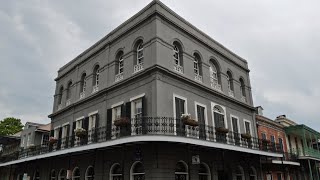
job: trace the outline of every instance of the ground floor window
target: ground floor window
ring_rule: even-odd
[[[38,170],[36,170],[34,174],[33,180],[40,180],[40,175]]]
[[[187,180],[188,178],[188,168],[186,163],[182,161],[180,161],[176,164],[175,175],[175,180]]]
[[[116,163],[117,164],[113,164],[111,167],[110,172],[110,180],[122,180],[123,178],[122,174],[122,170],[120,164]]]
[[[235,175],[236,178],[234,179],[239,180],[244,180],[244,172],[242,167],[241,166],[237,166],[236,168]]]
[[[250,167],[249,176],[250,176],[250,180],[257,180],[257,176],[256,169],[254,167]]]
[[[75,167],[77,168],[74,168],[72,175],[72,180],[80,180],[80,172],[79,168]]]
[[[211,176],[210,169],[208,165],[204,163],[201,163],[200,166],[199,171],[198,175],[199,173],[199,180],[211,180]]]
[[[130,173],[131,173],[131,180],[145,180],[145,172],[143,164],[140,162],[138,161],[136,162],[132,165]]]
[[[66,180],[66,170],[65,169],[61,169],[59,173],[58,180]]]
[[[54,169],[52,170],[51,171],[50,176],[51,180],[56,180],[56,173]]]
[[[89,166],[86,171],[85,178],[85,180],[94,180],[94,170],[93,166]]]

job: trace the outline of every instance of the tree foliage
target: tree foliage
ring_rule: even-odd
[[[7,117],[9,118],[6,118],[0,121],[0,135],[12,135],[22,130],[23,126],[20,119],[15,118],[11,117]]]

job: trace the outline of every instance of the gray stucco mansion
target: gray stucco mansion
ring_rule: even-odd
[[[53,113],[48,116],[52,119],[49,146],[34,147],[33,151],[28,150],[17,160],[1,164],[1,166],[14,166],[15,178],[21,179],[27,175],[32,179],[51,180],[63,180],[67,179],[80,180],[143,180],[170,180],[222,180],[229,179],[242,180],[247,179],[254,180],[261,179],[261,170],[260,157],[282,157],[277,148],[262,151],[257,135],[255,116],[255,110],[253,106],[248,66],[247,61],[238,56],[205,34],[157,0],[155,0],[74,59],[59,69],[56,84],[53,107]]]

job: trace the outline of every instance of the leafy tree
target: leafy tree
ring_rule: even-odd
[[[6,118],[0,121],[0,135],[12,135],[22,130],[23,126],[20,119],[15,118],[11,117],[7,117],[9,118]]]

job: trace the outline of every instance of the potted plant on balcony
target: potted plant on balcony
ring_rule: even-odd
[[[198,121],[197,121],[193,119],[192,119],[190,114],[182,114],[181,117],[181,119],[185,125],[189,125],[190,126],[195,127],[199,125]]]
[[[128,123],[130,123],[128,118],[126,117],[119,117],[121,118],[116,118],[118,119],[114,120],[114,125],[117,126],[124,127],[128,125],[130,124]]]
[[[251,137],[251,134],[247,133],[242,133],[241,136],[242,138],[247,139],[251,139],[252,135]]]
[[[215,128],[216,132],[225,134],[229,132],[230,131],[226,128],[221,126],[222,127],[217,127]]]
[[[35,150],[36,148],[37,147],[33,144],[30,144],[29,147],[30,150]]]
[[[50,144],[54,144],[57,143],[58,140],[54,137],[49,137],[49,142]]]
[[[74,130],[75,136],[76,136],[80,138],[82,138],[86,136],[87,135],[87,131],[85,129],[81,128],[77,128]]]

